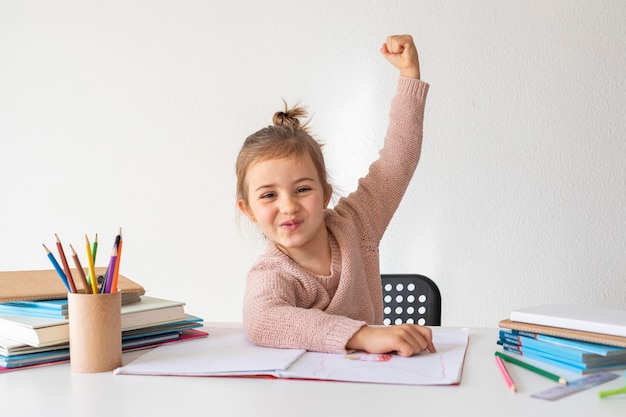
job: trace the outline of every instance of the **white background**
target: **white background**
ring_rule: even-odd
[[[412,33],[420,53],[422,78],[430,84],[422,159],[407,194],[380,247],[382,272],[427,274],[439,284],[443,296],[443,325],[494,326],[514,308],[553,302],[576,303],[615,308],[626,308],[626,3],[622,1],[361,1],[26,1],[0,0],[0,270],[42,269],[51,267],[40,244],[54,248],[54,233],[78,250],[84,264],[84,234],[99,236],[98,266],[105,266],[118,227],[124,227],[122,273],[144,285],[149,295],[186,301],[188,311],[210,321],[240,321],[246,271],[265,245],[258,231],[236,212],[234,162],[244,137],[267,125],[284,100],[309,106],[314,131],[323,142],[334,187],[345,196],[376,157],[387,125],[388,108],[398,74],[377,52],[387,34]]]

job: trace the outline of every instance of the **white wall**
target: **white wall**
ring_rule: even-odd
[[[244,137],[269,123],[282,98],[310,106],[315,131],[326,143],[327,160],[336,187],[348,193],[376,156],[386,127],[388,106],[396,81],[396,71],[379,56],[378,48],[388,33],[412,33],[421,53],[422,78],[430,83],[422,160],[410,189],[380,248],[383,272],[419,272],[433,277],[443,292],[443,325],[495,325],[515,307],[560,301],[626,309],[626,69],[626,2],[616,1],[342,1],[34,1],[0,0],[0,270],[51,268],[40,243],[54,246],[54,234],[83,251],[84,234],[100,236],[99,265],[104,266],[117,228],[122,225],[125,238],[122,273],[142,283],[150,295],[186,300],[188,311],[210,321],[239,321],[246,271],[265,243],[244,219],[238,222],[234,198],[234,160]]]

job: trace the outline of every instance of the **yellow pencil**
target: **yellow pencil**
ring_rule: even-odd
[[[93,294],[97,294],[98,292],[97,282],[97,278],[95,274],[95,270],[94,261],[91,250],[89,240],[87,234],[85,234],[86,246],[86,252],[88,260],[89,266],[89,278]]]

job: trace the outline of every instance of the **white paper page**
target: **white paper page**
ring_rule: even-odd
[[[211,330],[208,338],[161,346],[149,352],[130,363],[115,370],[115,374],[200,376],[247,375],[271,375],[293,378],[417,385],[448,385],[460,382],[464,358],[468,342],[468,329],[445,331],[437,330],[433,332],[433,341],[437,349],[436,353],[423,352],[407,359],[396,354],[382,355],[361,353],[347,354],[327,354],[294,349],[275,349],[256,346],[246,338],[242,329],[231,329],[219,328]]]
[[[436,353],[423,352],[411,357],[403,357],[396,354],[369,354],[360,352],[352,354],[328,354],[313,352],[307,352],[286,371],[280,373],[283,377],[296,378],[310,378],[326,380],[416,385],[450,385],[460,382],[469,333],[468,329],[450,331],[433,331],[433,342],[437,350]]]
[[[264,374],[273,375],[274,371],[286,369],[306,351],[295,349],[275,349],[260,347],[253,344],[246,338],[242,329],[231,329],[222,328],[210,330],[210,335],[206,338],[161,346],[149,352],[126,365],[116,369],[114,374],[160,375],[203,376]]]

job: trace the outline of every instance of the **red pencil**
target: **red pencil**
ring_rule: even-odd
[[[61,242],[57,234],[55,234],[56,239],[56,243],[59,254],[68,283],[70,287],[70,292],[75,293],[77,292],[75,284],[69,267],[67,262]]]
[[[499,368],[506,382],[508,387],[511,391],[516,392],[516,387],[501,358],[499,356],[495,356],[496,361]]]

